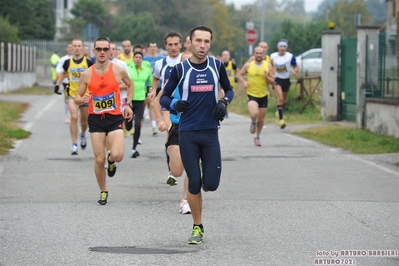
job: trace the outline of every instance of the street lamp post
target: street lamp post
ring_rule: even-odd
[[[261,0],[261,13],[262,11],[261,20],[261,36],[260,41],[263,42],[265,41],[264,36],[264,27],[265,11],[265,1],[263,0]]]

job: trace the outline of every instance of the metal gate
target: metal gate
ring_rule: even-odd
[[[341,41],[340,52],[340,90],[341,94],[340,101],[340,116],[342,120],[356,121],[356,104],[357,94],[356,90],[357,66],[357,38],[349,38]]]

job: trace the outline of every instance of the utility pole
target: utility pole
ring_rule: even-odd
[[[262,12],[261,21],[261,36],[260,41],[263,42],[265,41],[264,34],[264,27],[265,11],[265,0],[261,0],[261,8]]]
[[[253,15],[252,10],[251,8],[248,8],[247,12],[248,22],[246,24],[246,28],[247,30],[251,30],[254,29],[254,24],[252,20]],[[249,56],[251,56],[253,52],[253,45],[251,44],[249,44],[248,50]]]

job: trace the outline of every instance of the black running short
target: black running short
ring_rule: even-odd
[[[106,113],[97,115],[93,114],[89,114],[88,119],[89,132],[91,133],[96,132],[104,132],[107,134],[106,135],[110,132],[117,130],[122,130],[123,128],[123,123],[124,119],[122,115],[113,115]]]
[[[275,84],[280,85],[282,89],[283,92],[288,92],[290,88],[291,83],[289,78],[287,79],[276,78],[275,80]]]
[[[268,106],[268,95],[264,96],[266,97],[259,98],[248,95],[247,94],[248,99],[248,103],[250,101],[254,101],[258,103],[260,109],[261,108],[267,108]]]
[[[165,146],[167,148],[171,145],[179,145],[179,124],[175,124],[173,122],[169,130],[168,134],[168,138],[166,143]]]

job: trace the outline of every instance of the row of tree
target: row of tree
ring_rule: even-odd
[[[213,53],[217,54],[226,49],[241,55],[246,54],[247,46],[244,37],[246,23],[251,20],[255,23],[257,29],[259,33],[262,15],[264,19],[264,39],[269,42],[270,52],[274,51],[277,41],[281,38],[289,39],[291,51],[295,54],[299,54],[309,49],[321,46],[321,31],[327,30],[328,21],[334,21],[344,37],[351,37],[356,34],[355,13],[361,14],[363,24],[369,24],[373,22],[381,23],[386,13],[386,4],[378,0],[325,0],[320,4],[318,12],[311,14],[305,12],[303,0],[258,0],[252,5],[245,5],[238,9],[231,4],[226,4],[224,0],[187,0],[183,1],[179,0],[77,0],[71,11],[74,18],[67,21],[70,31],[64,38],[68,40],[77,37],[82,37],[83,28],[90,23],[99,26],[101,36],[106,36],[113,40],[119,41],[129,39],[136,44],[146,44],[151,41],[156,41],[159,46],[163,46],[163,35],[171,30],[178,31],[186,37],[193,26],[204,24],[211,27],[214,31],[214,40],[212,46]],[[53,39],[55,31],[54,9],[52,0],[30,0],[18,1],[0,0],[0,40],[12,41],[16,42],[21,39]]]
[[[0,41],[4,41],[19,42],[19,40],[28,39],[42,39],[51,40],[54,38],[55,30],[55,16],[52,1],[50,0],[26,0],[20,1],[0,0]]]

